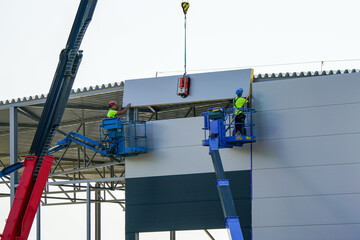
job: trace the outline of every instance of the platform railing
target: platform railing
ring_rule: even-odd
[[[225,122],[226,130],[226,136],[232,136],[236,135],[236,127],[239,126],[239,128],[243,128],[244,130],[241,135],[249,136],[253,136],[254,134],[253,129],[254,125],[253,120],[253,113],[255,113],[255,109],[251,108],[227,108],[226,111],[225,119],[226,123]],[[237,110],[238,111],[242,111],[242,113],[237,115],[243,115],[244,119],[244,123],[236,123],[235,119]]]
[[[134,149],[139,148],[146,148],[146,122],[130,121],[125,121],[127,122],[123,122],[124,128],[125,148],[130,148]]]
[[[142,153],[147,151],[146,130],[146,122],[134,121],[123,121],[119,118],[107,118],[102,120],[102,124],[100,126],[100,140],[102,144],[106,145],[108,149],[115,147],[116,149],[116,155],[131,154]]]
[[[229,108],[227,109],[219,107],[220,108],[212,108],[208,110],[208,111],[201,114],[204,118],[204,139],[208,139],[209,137],[209,133],[211,117],[209,117],[209,112],[211,112],[218,109],[219,111],[223,113],[224,124],[225,128],[225,137],[235,136],[236,134],[236,125],[238,125],[244,129],[242,136],[254,136],[254,132],[253,130],[254,126],[253,119],[253,114],[255,113],[255,109],[251,108]],[[240,110],[245,118],[243,123],[236,123],[235,119],[237,110]]]

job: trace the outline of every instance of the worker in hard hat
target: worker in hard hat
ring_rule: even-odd
[[[235,111],[235,129],[236,135],[246,135],[246,130],[245,132],[244,124],[246,116],[241,108],[244,107],[245,103],[249,103],[248,98],[244,98],[242,97],[243,91],[242,87],[236,90],[236,92],[237,98],[236,96],[233,100],[233,107]]]
[[[119,109],[117,109],[117,105],[115,101],[110,101],[109,104],[109,110],[107,114],[107,117],[119,117],[120,115],[125,113],[131,106],[131,104],[129,103],[124,110],[121,105]]]

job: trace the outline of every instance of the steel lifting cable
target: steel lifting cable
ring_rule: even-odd
[[[185,40],[187,39],[186,36],[186,26],[187,20],[186,15],[189,8],[189,2],[182,2],[181,5],[182,8],[184,13],[184,35],[185,39],[184,44],[184,75],[185,77],[187,73],[186,66],[187,66],[186,59],[186,51],[187,53],[186,45],[187,41]]]

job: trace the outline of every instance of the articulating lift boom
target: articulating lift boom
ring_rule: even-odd
[[[1,177],[11,174],[11,173],[16,171],[23,167],[23,161],[16,163],[4,168],[0,171],[0,177]]]
[[[24,168],[6,224],[3,232],[0,236],[2,240],[25,240],[27,239],[49,174],[54,157],[46,155],[49,149],[51,142],[60,123],[81,61],[82,57],[82,52],[79,48],[96,6],[97,0],[81,0],[65,49],[61,51],[59,61],[49,93],[30,149],[29,155],[25,157],[24,164]]]
[[[121,158],[135,156],[139,154],[147,152],[146,135],[146,122],[134,121],[127,121],[123,122],[120,118],[103,118],[100,127],[99,125],[100,135],[100,141],[96,141],[73,131],[69,132],[64,139],[60,140],[55,146],[49,149],[48,155],[63,149],[69,147],[71,143],[76,143],[94,151],[104,157],[109,157],[121,161]]]
[[[241,132],[247,132],[243,135],[234,135],[235,131],[235,124],[233,120],[235,116],[234,109],[213,108],[202,114],[204,117],[204,121],[205,139],[203,142],[203,146],[209,146],[209,153],[211,156],[217,179],[217,187],[219,194],[225,219],[225,225],[228,230],[229,236],[231,240],[244,240],[243,235],[241,230],[239,218],[236,211],[228,180],[226,179],[219,151],[220,148],[231,148],[235,146],[242,147],[243,144],[255,142],[256,139],[253,134],[252,114],[255,110],[247,108],[241,108],[246,117],[246,121],[241,127],[245,130]]]

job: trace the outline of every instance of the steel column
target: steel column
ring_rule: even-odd
[[[130,108],[126,111],[125,115],[126,113],[126,121],[138,121],[139,113],[139,109],[135,108]]]
[[[10,165],[14,164],[18,162],[18,111],[17,107],[10,107],[9,117],[10,137]],[[13,204],[16,188],[15,186],[19,183],[18,176],[18,172],[16,171],[10,174],[10,206]]]
[[[129,108],[126,112],[125,115],[126,113],[126,121],[134,121],[134,110],[133,108]]]
[[[134,108],[134,121],[138,121],[139,119],[139,109],[138,108]]]
[[[39,204],[37,212],[37,233],[36,231],[37,236],[37,240],[41,240],[41,211],[40,207],[41,209],[41,204]]]
[[[87,158],[86,152],[86,148],[84,145],[83,151],[83,155],[84,157],[83,162],[84,166],[82,167],[86,167],[87,166],[86,161],[86,156]],[[86,136],[86,127],[85,129],[86,125],[84,121],[83,126],[83,136]],[[82,118],[83,116],[83,122],[84,120],[84,111],[83,109],[83,114]]]
[[[174,231],[170,231],[170,240],[175,240],[176,238],[176,232]]]
[[[90,183],[87,183],[87,240],[91,240],[91,194]]]
[[[98,183],[96,183],[95,186],[97,190],[95,192],[95,201],[96,199],[95,206],[95,240],[101,240],[101,201],[100,203],[101,198],[100,193],[101,193],[99,189],[100,188],[100,184]]]

